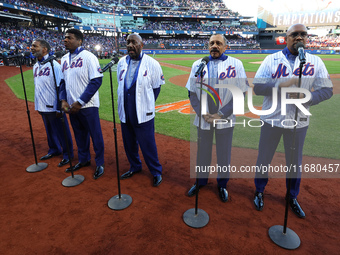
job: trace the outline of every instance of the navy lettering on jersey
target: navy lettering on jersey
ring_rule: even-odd
[[[65,72],[63,71],[70,69],[68,68],[73,68],[82,67],[83,65],[83,60],[81,57],[79,58],[75,61],[72,62],[70,66],[67,65],[67,61],[65,60],[62,67],[62,72]]]
[[[223,80],[227,78],[232,78],[236,77],[236,72],[235,67],[229,66],[226,70],[227,71],[226,73],[224,72],[221,73],[219,77],[220,80]]]
[[[302,73],[303,76],[313,76],[315,72],[314,65],[313,65],[309,62],[305,64]],[[300,70],[300,68],[296,68],[293,73],[295,76],[299,76]]]
[[[124,72],[126,71],[124,69],[120,72],[119,77],[119,81],[122,81],[123,80],[123,76],[122,78]]]
[[[34,78],[38,76],[49,76],[50,74],[50,69],[51,68],[47,67],[43,69],[38,72],[38,70],[40,69],[36,68],[34,74]]]
[[[281,63],[278,67],[275,74],[272,74],[272,77],[273,79],[282,77],[286,77],[290,74],[285,71],[287,71],[287,67]]]

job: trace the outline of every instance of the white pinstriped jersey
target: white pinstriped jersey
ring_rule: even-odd
[[[228,56],[228,57],[225,61],[221,61],[218,65],[218,83],[226,86],[226,88],[219,88],[218,94],[222,102],[222,106],[219,102],[218,110],[230,102],[233,97],[232,92],[228,89],[228,84],[231,84],[239,88],[242,92],[246,92],[248,88],[248,83],[245,71],[243,65],[241,61],[233,57]],[[200,64],[202,59],[199,59],[193,63],[190,75],[186,85],[186,88],[191,92],[195,93],[200,101],[200,79],[194,76],[197,69]],[[209,73],[206,65],[202,73],[205,73],[203,77],[203,84],[208,84],[214,88],[216,88],[216,84],[210,84],[213,83],[208,81],[216,80],[217,77],[209,77]],[[219,124],[215,127],[218,129],[226,128],[233,126],[236,120],[234,113],[229,116],[224,116],[230,121],[226,124]],[[205,130],[210,130],[210,124],[205,121],[203,117],[201,119],[201,128]],[[196,113],[194,125],[198,127],[199,123],[199,118]],[[207,100],[206,105],[207,112],[209,112],[208,102]],[[202,95],[208,94],[206,91],[202,91]],[[204,89],[208,89],[207,87],[203,86]]]
[[[35,110],[42,112],[53,112],[57,111],[57,97],[56,92],[55,83],[52,70],[51,63],[49,62],[43,65],[38,62],[34,65],[33,70],[35,89]],[[61,79],[64,77],[61,71],[61,67],[59,63],[54,60],[53,62],[57,85],[59,87]]]
[[[78,100],[85,90],[91,79],[92,79],[104,76],[100,72],[100,67],[99,62],[96,56],[90,52],[86,50],[82,50],[79,54],[72,54],[70,60],[70,53],[68,53],[62,57],[61,62],[62,70],[64,77],[67,96],[67,101],[70,105]],[[97,91],[91,99],[81,108],[94,107],[99,107],[99,92]]]
[[[159,88],[161,85],[165,84],[163,73],[160,64],[155,60],[149,56],[143,53],[137,77],[136,84],[136,109],[138,121],[139,124],[146,122],[150,120],[155,117],[155,100],[154,96],[153,89]],[[127,55],[126,57],[121,58],[117,66],[118,94],[118,112],[120,120],[124,123],[126,122],[125,116],[124,101],[124,82],[126,78],[127,68],[128,70]]]
[[[267,56],[259,68],[255,76],[253,83],[255,84],[274,84],[277,89],[279,84],[293,77],[299,78],[299,69],[300,61],[298,57],[295,59],[294,70],[292,70],[289,62],[284,54],[281,51]],[[319,89],[323,87],[333,87],[327,70],[322,60],[317,56],[307,53],[306,54],[306,63],[302,70],[301,87],[310,91]],[[278,90],[278,103],[275,111],[271,114],[261,116],[261,119],[271,125],[283,128],[293,128],[295,123],[294,124],[296,106],[293,104],[287,104],[286,116],[281,114],[281,93],[279,88]],[[303,114],[300,109],[298,112],[297,127],[298,129],[309,125],[309,116]],[[270,109],[272,105],[272,96],[264,96],[262,108],[264,110]],[[310,106],[308,104],[304,104],[305,108],[308,110]],[[282,121],[284,121],[284,126],[282,125]]]

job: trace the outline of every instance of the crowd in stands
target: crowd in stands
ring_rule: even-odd
[[[205,38],[151,38],[143,39],[144,45],[145,43],[145,48],[151,48],[148,46],[152,45],[155,49],[154,45],[155,46],[163,45],[165,49],[170,48],[190,48],[194,47],[197,49],[208,49],[208,45],[209,37]],[[240,37],[238,38],[232,37],[230,38],[226,37],[227,43],[229,46],[232,45],[243,45],[249,48],[254,48],[253,46],[257,46],[260,44],[255,39],[249,38],[244,38]],[[120,47],[126,47],[126,45],[125,41],[124,41],[120,43]]]
[[[64,34],[53,30],[46,30],[38,28],[17,26],[9,24],[0,24],[0,47],[2,51],[5,50],[11,56],[20,52],[26,52],[30,51],[30,47],[35,39],[42,38],[49,42],[53,52],[64,50],[63,44]],[[95,53],[100,52],[106,52],[111,53],[117,49],[116,40],[112,37],[103,36],[101,35],[85,34],[84,39],[83,46],[87,49]],[[188,37],[190,38],[177,39],[175,38],[145,39],[144,41],[145,45],[152,44],[158,45],[162,43],[166,45],[173,44],[197,44],[206,45],[208,39],[197,39]],[[243,44],[256,43],[254,39],[236,38],[231,39],[227,39],[229,44]],[[125,47],[125,37],[119,39],[118,43],[120,47]]]
[[[49,42],[52,48],[57,51],[61,49],[60,42],[59,38],[63,38],[61,34],[57,31],[47,30],[36,28],[31,27],[29,28],[10,25],[0,24],[0,44],[2,49],[5,49],[11,53],[9,54],[15,54],[21,51],[29,51],[31,45],[34,39],[38,38],[42,38]]]
[[[124,6],[147,6],[168,7],[166,8],[173,7],[188,7],[190,8],[194,6],[198,8],[212,8],[216,7],[221,8],[226,8],[225,5],[222,0],[95,0],[95,2],[103,4],[112,5],[118,6],[120,4]]]
[[[95,2],[100,4],[94,5],[90,6],[97,9],[103,12],[111,12],[114,7],[115,12],[119,13],[132,14],[152,14],[181,15],[204,15],[227,16],[238,16],[238,13],[235,13],[228,10],[222,0],[172,0],[168,1],[162,0],[95,0]]]
[[[130,14],[154,14],[177,15],[203,15],[226,16],[238,16],[238,14],[227,9],[222,0],[172,0],[168,1],[162,0],[93,0],[95,1],[87,0],[76,1],[79,4],[96,9],[100,12],[105,12],[112,13],[114,8],[115,13]],[[57,7],[46,2],[46,4],[42,5],[31,0],[0,0],[2,2],[18,6],[47,12],[70,18],[78,19],[80,18],[69,12],[60,5]]]
[[[340,47],[340,37],[339,35],[337,36],[328,36],[316,37],[312,37],[308,38],[306,46],[308,48],[314,49],[323,48],[327,48],[332,47],[332,48],[336,47]]]
[[[13,55],[21,52],[25,52],[30,51],[30,47],[35,39],[43,39],[47,41],[51,46],[53,52],[60,51],[64,49],[63,44],[64,34],[56,31],[42,29],[30,27],[31,28],[19,27],[10,25],[0,24],[0,47],[2,51],[6,50],[9,55]],[[94,47],[99,45],[99,50],[104,52],[108,52],[112,53],[116,48],[116,43],[114,38],[100,35],[88,35],[86,34],[84,38],[83,46],[90,51],[95,53],[98,50]]]
[[[201,23],[197,22],[183,22],[171,21],[159,22],[149,21],[142,25],[144,26],[134,27],[135,29],[146,30],[189,30],[212,31],[225,31],[230,33],[235,32],[242,32],[246,31],[253,32],[258,32],[256,25],[244,25],[232,26],[225,24],[221,23],[215,24],[218,22],[210,23],[202,21]],[[130,29],[133,27],[123,27],[122,28]]]
[[[182,22],[180,23],[176,21],[160,22],[147,21],[142,27],[138,27],[137,29],[148,30],[202,30],[202,27],[200,23],[196,23]]]
[[[89,0],[76,1],[79,4],[96,9],[100,12],[112,13],[114,8],[115,13],[130,14],[153,14],[176,15],[185,15],[189,16],[196,15],[233,16],[238,16],[238,14],[227,9],[222,0],[172,0],[168,1],[162,0],[97,0],[93,1]],[[57,7],[46,2],[46,4],[42,5],[31,0],[0,0],[2,2],[22,7],[31,8],[29,9],[39,10],[75,19],[79,19],[80,18],[69,12],[60,5]]]
[[[43,11],[49,13],[55,14],[57,15],[75,19],[79,20],[80,18],[76,16],[64,9],[58,8],[52,5],[49,5],[48,2],[43,5],[41,5],[37,3],[30,0],[22,1],[24,0],[0,0],[0,2],[1,2],[13,5],[27,8],[32,9],[36,11]]]

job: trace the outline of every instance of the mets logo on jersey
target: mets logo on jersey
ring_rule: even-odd
[[[287,67],[281,63],[277,68],[276,73],[271,75],[273,79],[277,78],[286,77],[290,74],[288,73],[287,72]],[[315,72],[314,65],[313,65],[310,63],[306,63],[303,68],[302,73],[303,76],[313,76]],[[300,68],[296,68],[293,72],[293,73],[295,76],[299,76],[300,70]]]
[[[119,75],[119,81],[122,81],[123,79],[123,74],[125,71],[126,70],[122,70]]]
[[[162,79],[164,82],[165,78],[164,80],[164,75],[162,73],[161,77],[161,81]]]
[[[230,65],[226,70],[226,72],[222,72],[219,76],[219,79],[222,80],[226,79],[227,78],[235,78],[236,76],[236,72],[235,67],[234,67]]]
[[[147,70],[144,71],[146,72],[142,75],[145,77],[147,76]]]
[[[314,65],[310,65],[312,64],[308,62],[308,63],[305,64],[303,69],[302,74],[304,76],[313,76],[315,72]],[[293,73],[295,76],[299,76],[300,70],[300,68],[296,68]]]
[[[276,71],[275,74],[272,74],[272,77],[273,79],[277,78],[286,77],[290,74],[288,73],[287,72],[287,67],[281,63],[280,62],[279,66],[278,66]]]
[[[71,63],[69,67],[66,60],[65,60],[62,66],[62,72],[65,72],[63,71],[70,69],[68,68],[74,69],[72,68],[82,67],[83,65],[83,60],[80,56],[79,58]]]
[[[101,67],[98,67],[97,71],[100,73],[102,73],[102,71]]]
[[[47,67],[43,69],[38,72],[38,70],[40,69],[36,68],[34,74],[34,78],[38,76],[49,76],[50,74],[50,69],[51,68]]]

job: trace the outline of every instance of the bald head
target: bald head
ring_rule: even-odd
[[[136,38],[134,39],[136,40],[140,40],[138,41],[142,42],[142,38],[139,34],[135,33],[128,35],[127,40],[132,37]]]
[[[299,24],[294,24],[290,26],[287,30],[287,35],[291,33],[291,31],[295,30],[296,28],[305,30],[306,32],[307,30],[307,29],[305,25],[303,24],[301,24],[297,23]]]
[[[291,26],[290,26],[287,31],[286,36],[287,47],[292,54],[297,55],[298,53],[296,46],[297,43],[303,43],[303,45],[306,45],[308,35],[306,26],[302,24],[295,24]]]
[[[132,59],[136,59],[139,57],[144,45],[141,37],[139,34],[134,33],[134,34],[129,35],[127,38],[127,50],[129,55]]]

